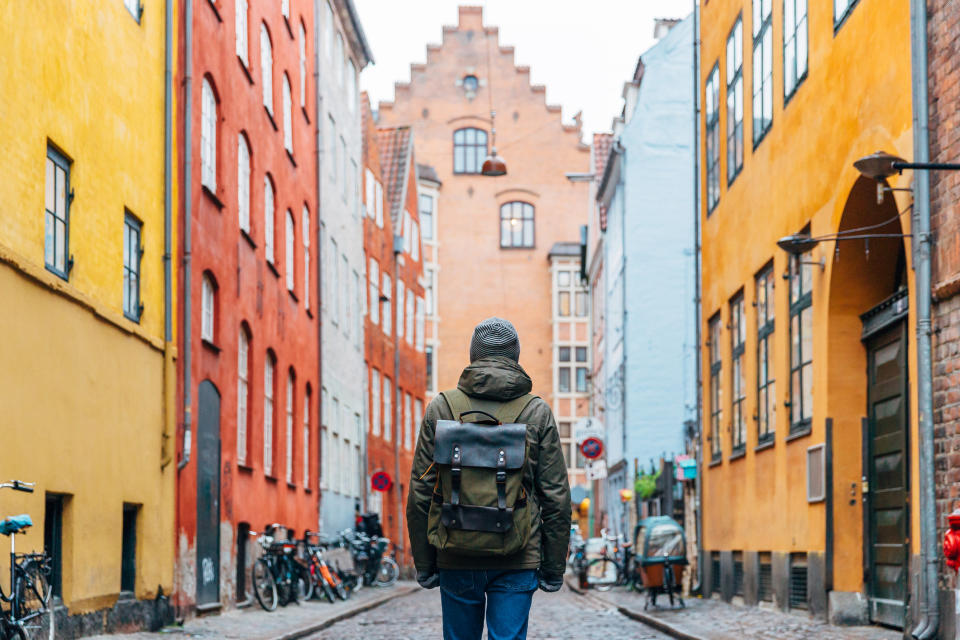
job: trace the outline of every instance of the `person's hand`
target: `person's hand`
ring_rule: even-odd
[[[546,573],[541,573],[539,576],[539,589],[545,592],[551,593],[554,592],[559,591],[563,584],[563,578],[562,574]]]
[[[417,570],[416,580],[420,586],[426,589],[433,589],[440,585],[440,578],[439,573],[435,568],[430,570]]]

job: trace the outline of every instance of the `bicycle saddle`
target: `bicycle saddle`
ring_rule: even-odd
[[[18,533],[33,525],[32,520],[28,513],[15,516],[10,516],[0,522],[0,534],[9,536],[9,535]]]

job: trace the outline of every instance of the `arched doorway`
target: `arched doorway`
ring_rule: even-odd
[[[196,603],[198,608],[219,603],[220,497],[220,395],[214,384],[208,379],[200,383],[198,391],[197,446],[196,468],[197,472],[197,520],[196,543],[197,562]]]
[[[833,448],[838,488],[845,493],[849,482],[849,499],[837,501],[835,526],[844,565],[837,570],[850,576],[862,574],[870,621],[903,628],[908,590],[909,534],[909,435],[907,333],[908,295],[907,262],[896,200],[888,194],[878,204],[876,182],[860,177],[849,193],[838,229],[844,235],[888,236],[837,241],[827,259],[832,260],[830,286],[828,353],[829,414],[836,420]],[[862,531],[862,544],[842,531]],[[859,553],[861,566],[854,566]]]

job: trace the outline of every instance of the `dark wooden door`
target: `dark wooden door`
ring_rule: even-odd
[[[219,563],[220,479],[219,475],[220,461],[220,395],[213,383],[205,379],[198,388],[197,448],[196,462],[197,474],[197,531],[196,540],[197,562],[197,587],[196,602],[197,606],[219,603]]]
[[[908,507],[909,452],[907,439],[908,409],[907,348],[906,323],[901,321],[867,340],[868,358],[868,402],[866,471],[868,483],[867,502],[870,616],[872,621],[902,628],[905,622],[905,601],[907,597],[909,512]]]

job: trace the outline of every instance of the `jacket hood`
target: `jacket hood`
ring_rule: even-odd
[[[519,397],[530,392],[532,388],[532,383],[531,379],[517,362],[505,356],[491,356],[478,359],[465,368],[460,377],[458,384],[458,389],[470,396],[485,399],[504,401]]]

